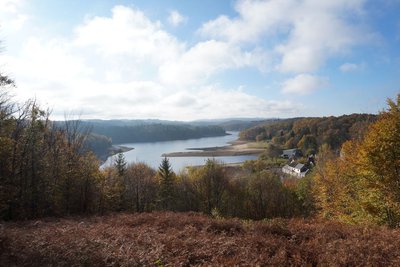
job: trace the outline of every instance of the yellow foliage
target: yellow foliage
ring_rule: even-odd
[[[388,101],[389,109],[380,114],[378,121],[371,125],[363,141],[349,141],[344,143],[341,150],[340,157],[333,157],[329,153],[322,151],[319,156],[320,160],[315,173],[315,193],[318,206],[322,216],[350,223],[363,223],[386,224],[397,227],[400,220],[400,94],[396,103],[390,100]]]

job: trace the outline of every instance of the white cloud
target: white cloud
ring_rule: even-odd
[[[203,36],[225,40],[230,42],[239,43],[239,42],[252,43],[257,42],[263,34],[269,33],[270,34],[275,33],[281,29],[285,29],[287,25],[284,25],[290,22],[287,18],[290,16],[291,5],[293,5],[292,0],[269,1],[247,0],[236,1],[235,9],[239,15],[237,18],[230,18],[224,15],[220,16],[216,19],[208,22],[203,25],[199,31]]]
[[[208,118],[212,119],[232,117],[266,117],[283,116],[289,114],[295,114],[304,108],[300,105],[287,101],[280,101],[266,100],[246,93],[239,90],[224,90],[215,86],[200,87],[195,91],[180,91],[165,98],[162,104],[164,107],[164,115],[168,118],[176,118],[185,120],[200,119]]]
[[[344,63],[339,67],[340,71],[345,72],[352,72],[361,70],[365,68],[365,64],[346,63]]]
[[[165,30],[160,22],[150,20],[141,10],[121,6],[113,7],[111,17],[88,17],[75,28],[72,36],[56,37],[26,37],[17,55],[13,56],[0,55],[2,62],[6,62],[8,70],[13,73],[18,85],[15,92],[19,100],[35,97],[44,105],[53,109],[54,118],[62,119],[65,111],[80,114],[82,118],[154,118],[192,120],[193,119],[244,116],[281,116],[301,107],[286,101],[266,100],[236,89],[223,89],[209,85],[212,76],[225,70],[249,67],[265,70],[269,55],[257,47],[247,50],[242,49],[228,42],[209,40],[194,44],[190,47]]]
[[[29,16],[25,13],[24,8],[26,4],[26,0],[0,0],[0,28],[1,32],[8,34],[14,34],[21,29],[25,25],[29,18]]]
[[[182,87],[203,84],[208,81],[209,77],[223,70],[254,66],[260,69],[264,68],[268,57],[260,51],[255,50],[250,52],[243,52],[238,48],[227,43],[212,40],[198,43],[187,51],[174,60],[166,63],[160,66],[160,78],[163,83]]]
[[[327,86],[328,85],[328,81],[326,78],[315,76],[308,74],[301,74],[285,81],[282,86],[282,92],[287,93],[304,94],[308,94],[312,92]]]
[[[282,0],[276,1],[240,0],[236,2],[235,9],[239,15],[235,18],[230,18],[226,16],[221,16],[204,24],[199,31],[201,35],[207,38],[212,38],[238,44],[248,44],[263,43],[267,38],[270,49],[276,52],[280,62],[276,67],[279,71],[299,73],[315,71],[324,64],[327,59],[334,55],[348,52],[353,46],[365,42],[371,35],[357,23],[357,19],[361,13],[365,0],[356,0],[350,1],[346,0],[330,1],[308,0]]]
[[[76,35],[74,42],[75,45],[81,47],[92,47],[101,55],[106,57],[119,56],[130,56],[134,60],[141,62],[146,62],[150,61],[156,64],[159,64],[165,61],[175,59],[185,48],[185,44],[180,42],[173,36],[162,29],[162,25],[159,21],[153,22],[147,18],[143,12],[137,9],[123,6],[117,6],[112,9],[112,17],[96,17],[88,18],[84,24],[79,26],[75,29]]]
[[[187,21],[187,18],[182,15],[176,10],[171,10],[168,17],[168,21],[172,26],[176,27],[183,23]]]
[[[125,65],[128,60],[132,63],[131,69],[138,69],[142,72],[158,73],[159,80],[165,84],[182,87],[203,84],[216,73],[228,69],[247,67],[255,67],[261,70],[266,70],[266,55],[258,48],[248,51],[243,51],[237,47],[225,42],[211,40],[197,43],[190,47],[164,30],[162,24],[158,21],[153,22],[139,9],[117,6],[112,9],[112,17],[95,17],[87,18],[83,25],[76,27],[73,43],[78,49],[91,48],[85,51],[85,56],[94,52],[93,58],[100,60],[98,55],[107,62],[111,61],[118,66]],[[110,80],[123,78],[118,73],[108,70],[105,76]]]
[[[1,12],[6,13],[10,13],[14,14],[19,13],[19,9],[24,5],[25,0],[0,0],[0,8]]]

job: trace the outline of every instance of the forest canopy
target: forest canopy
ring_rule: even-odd
[[[207,137],[222,136],[227,134],[224,129],[218,126],[195,126],[183,124],[184,125],[163,124],[159,124],[148,124],[132,126],[105,126],[98,124],[93,125],[92,132],[112,138],[111,139],[114,144],[134,142],[151,142],[158,141],[181,140],[195,138]]]
[[[376,120],[376,115],[368,114],[352,114],[336,117],[332,116],[328,117],[310,118],[299,118],[285,119],[258,126],[245,130],[240,133],[240,139],[245,140],[257,141],[268,140],[272,141],[274,144],[286,149],[295,148],[302,149],[304,154],[315,153],[321,145],[325,144],[335,150],[339,149],[344,142],[351,139],[359,140],[363,137],[366,130],[370,124]]]

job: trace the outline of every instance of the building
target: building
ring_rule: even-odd
[[[286,149],[288,150],[283,150],[283,152],[281,156],[283,158],[288,159],[292,158],[301,157],[302,155],[301,151],[298,149]]]
[[[304,177],[309,170],[308,169],[304,164],[298,163],[294,161],[290,162],[292,163],[287,164],[283,167],[282,168],[282,172],[293,176],[300,177]]]

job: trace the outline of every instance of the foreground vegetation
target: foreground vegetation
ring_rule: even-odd
[[[197,265],[232,266],[236,265],[253,266],[400,266],[400,231],[377,227],[350,226],[332,222],[322,222],[296,219],[288,220],[277,219],[269,221],[252,222],[240,221],[236,219],[214,219],[195,213],[176,213],[157,212],[136,214],[115,214],[99,217],[52,219],[3,224],[0,231],[0,266],[165,266],[186,266]]]

